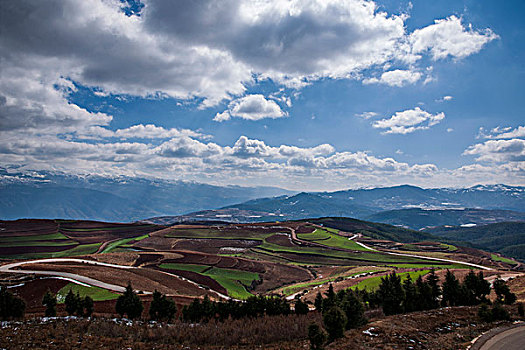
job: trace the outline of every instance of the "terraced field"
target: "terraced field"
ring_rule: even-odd
[[[67,284],[56,284],[59,297],[65,296],[70,289],[83,295],[90,295],[96,302],[109,302],[119,295],[103,286],[111,285],[112,290],[120,290],[129,282],[146,297],[156,289],[174,297],[189,299],[207,294],[216,299],[226,298],[243,299],[255,294],[281,294],[289,297],[301,292],[308,301],[313,292],[332,283],[335,289],[353,287],[373,289],[378,286],[382,274],[395,270],[403,277],[410,276],[414,279],[428,272],[430,268],[441,269],[459,269],[500,267],[514,261],[474,249],[429,241],[429,235],[422,235],[420,241],[400,243],[377,238],[380,234],[388,236],[388,225],[378,226],[372,238],[363,233],[371,228],[353,221],[347,226],[341,225],[350,229],[347,233],[340,228],[321,226],[326,220],[317,224],[303,221],[258,224],[182,225],[167,227],[136,223],[124,224],[87,221],[39,220],[0,221],[0,260],[23,259],[81,257],[83,262],[55,260],[17,267],[17,274],[33,270],[48,276],[70,276]],[[94,285],[103,287],[86,286],[85,282],[71,283],[80,275],[86,281],[98,281]],[[417,232],[409,233],[403,232],[406,237],[420,237]],[[32,295],[21,286],[21,294]],[[468,267],[461,261],[475,264]],[[392,228],[392,232],[397,234],[399,228]]]
[[[139,239],[147,237],[147,234],[161,228],[155,225],[105,223],[89,221],[53,220],[29,220],[23,219],[14,221],[0,221],[0,258],[5,259],[11,258],[26,259],[53,258],[83,255],[96,253],[103,244],[109,243],[103,252],[109,252],[118,247]]]

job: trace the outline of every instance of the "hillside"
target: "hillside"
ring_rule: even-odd
[[[437,238],[431,234],[425,232],[421,232],[385,224],[369,222],[348,218],[323,218],[308,220],[310,222],[350,233],[361,233],[371,238],[389,240],[396,242],[404,242],[402,243],[413,242],[428,241],[437,240]]]
[[[503,210],[469,209],[465,209],[459,210],[455,209],[433,210],[428,210],[416,208],[405,209],[385,211],[367,216],[366,220],[377,222],[385,223],[398,226],[402,226],[417,230],[427,227],[447,225],[458,226],[465,224],[477,224],[479,225],[510,221],[525,221],[525,213],[513,211]]]
[[[458,225],[466,223],[484,224],[497,222],[525,220],[525,214],[519,211],[525,209],[525,188],[502,185],[484,186],[476,186],[465,189],[424,189],[413,186],[404,185],[392,187],[317,193],[303,193],[267,198],[260,198],[216,209],[193,212],[179,216],[147,219],[152,222],[172,223],[196,220],[223,220],[231,222],[262,222],[274,220],[296,220],[314,217],[324,217],[331,216],[348,217],[408,227],[414,229],[420,229],[428,226],[447,225]]]
[[[282,189],[270,187],[261,187],[215,186],[191,182],[125,177],[106,177],[94,175],[77,176],[43,172],[35,173],[10,173],[0,168],[0,219],[35,218],[58,218],[112,221],[134,221],[154,216],[183,214],[187,212],[220,207],[260,197],[265,197],[292,193]]]
[[[441,239],[445,239],[458,242],[466,242],[471,244],[476,247],[494,252],[498,252],[511,257],[525,261],[525,223],[517,222],[508,222],[504,223],[498,223],[481,226],[469,227],[440,227],[424,230]]]

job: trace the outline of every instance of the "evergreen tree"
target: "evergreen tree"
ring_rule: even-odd
[[[56,295],[52,294],[49,289],[43,297],[42,302],[43,305],[46,306],[45,315],[47,317],[55,317],[56,315],[56,308],[57,302]]]
[[[353,290],[349,290],[346,294],[342,304],[342,308],[345,313],[347,320],[346,327],[347,331],[349,329],[356,328],[368,322],[364,316],[364,306],[357,294]]]
[[[523,318],[525,314],[523,305],[520,301],[520,303],[518,303],[518,307],[517,310],[520,317]]]
[[[13,318],[23,318],[25,311],[26,305],[24,300],[14,295],[4,287],[0,287],[0,319],[7,320]]]
[[[337,301],[336,295],[334,291],[332,283],[330,283],[329,286],[328,290],[326,294],[326,298],[324,299],[323,300],[322,310],[327,310],[336,305],[336,301]]]
[[[497,320],[510,320],[510,316],[506,309],[499,303],[497,302],[493,304],[491,311],[492,316],[492,320],[496,321]]]
[[[439,279],[436,275],[434,269],[432,269],[427,278],[426,281],[431,289],[431,300],[429,308],[434,309],[439,307],[439,299],[441,295],[441,289],[439,285]]]
[[[308,313],[309,309],[308,310],[308,305],[301,300],[300,298],[296,298],[295,307],[295,314],[300,315],[305,315]]]
[[[143,306],[139,296],[134,292],[132,287],[129,282],[123,295],[119,296],[117,300],[116,307],[116,312],[122,317],[126,314],[128,318],[133,319],[137,318],[141,316],[143,310]]]
[[[447,274],[446,272],[445,280],[442,287],[443,293],[442,306],[452,306],[459,305],[461,297],[461,290],[459,282],[451,271],[447,269]]]
[[[416,289],[416,310],[420,311],[421,310],[426,310],[433,309],[434,305],[431,286],[423,280],[422,276],[419,276],[415,283]]]
[[[382,305],[385,315],[389,315],[401,313],[403,312],[403,303],[405,299],[404,294],[403,288],[401,284],[401,279],[394,271],[391,274],[381,278],[381,282],[379,288],[377,292],[378,297]]]
[[[345,313],[337,306],[333,306],[323,314],[323,322],[328,333],[328,338],[331,343],[334,340],[343,336],[347,321]]]
[[[65,306],[66,312],[70,315],[74,315],[78,310],[80,302],[79,297],[73,293],[72,289],[70,289],[65,298]]]
[[[94,304],[93,300],[90,296],[86,296],[83,301],[83,306],[85,309],[85,315],[86,317],[90,317],[92,314],[94,310]]]
[[[156,290],[153,294],[153,299],[150,305],[149,313],[151,320],[165,320],[169,322],[172,320],[176,313],[176,306],[173,300],[169,299],[164,295]]]
[[[505,281],[498,277],[493,283],[494,292],[496,293],[497,298],[497,302],[502,303],[504,303],[508,305],[513,304],[516,300],[517,298],[515,294],[511,292]]]
[[[308,328],[308,336],[310,343],[310,349],[313,350],[321,350],[325,348],[323,346],[326,341],[327,337],[326,333],[320,328],[318,324],[314,323],[311,323]]]
[[[416,310],[417,308],[417,303],[418,299],[417,290],[415,285],[412,281],[410,274],[408,274],[407,278],[403,281],[404,300],[403,304],[405,313],[406,312],[412,312]]]
[[[322,312],[323,298],[320,292],[318,290],[314,303],[315,309],[320,312]]]

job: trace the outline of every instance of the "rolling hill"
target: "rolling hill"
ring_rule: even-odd
[[[424,231],[432,234],[440,239],[444,239],[457,242],[464,242],[473,246],[489,251],[502,253],[502,254],[525,261],[525,223],[519,222],[505,222],[472,227],[455,227],[445,226],[429,229]]]

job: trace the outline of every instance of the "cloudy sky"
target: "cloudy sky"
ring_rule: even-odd
[[[427,1],[359,0],[201,0],[141,0],[1,0],[0,12],[0,167],[11,170],[49,170],[78,174],[124,175],[189,180],[216,184],[271,185],[297,190],[327,190],[408,183],[425,187],[466,186],[481,183],[525,184],[525,5],[524,1],[474,0]]]

